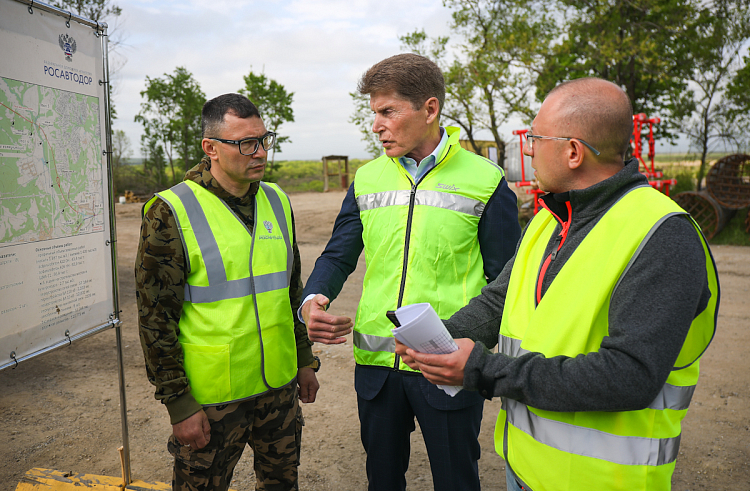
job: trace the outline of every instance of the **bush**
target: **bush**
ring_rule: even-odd
[[[662,171],[664,175],[664,179],[671,179],[673,178],[677,180],[677,185],[670,187],[670,196],[674,196],[680,192],[696,190],[696,173],[698,169],[697,167],[689,166],[673,166],[665,167]]]
[[[277,182],[285,192],[323,192],[323,171],[322,160],[317,161],[284,161],[282,166],[273,174]],[[353,159],[349,161],[349,183],[353,182],[354,176],[357,169],[370,160]],[[334,189],[339,187],[340,180],[338,176],[334,175],[329,177],[329,188]]]
[[[307,183],[307,188],[306,190],[310,192],[322,192],[324,187],[324,182],[321,180],[313,180]]]
[[[152,177],[148,175],[138,166],[122,166],[113,178],[115,194],[114,199],[117,200],[118,196],[123,195],[125,191],[131,191],[136,195],[143,198],[153,195],[156,192],[163,190],[165,186],[159,186]],[[171,187],[167,184],[166,188]]]

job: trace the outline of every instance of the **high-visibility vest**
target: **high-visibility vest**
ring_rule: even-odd
[[[254,230],[250,231],[222,200],[195,182],[185,181],[157,195],[171,208],[177,222],[189,267],[178,336],[184,355],[184,365],[193,395],[200,404],[209,405],[243,400],[286,385],[293,380],[297,373],[296,345],[289,291],[293,260],[292,243],[291,205],[287,196],[275,185],[262,182],[255,198]],[[144,207],[144,212],[151,204],[155,198]]]
[[[504,397],[495,432],[496,451],[504,457],[516,475],[534,491],[595,489],[600,490],[668,490],[678,451],[682,420],[686,414],[699,374],[699,359],[712,339],[715,329],[719,292],[718,278],[713,258],[698,226],[692,221],[704,247],[707,275],[711,296],[708,307],[694,319],[675,365],[660,393],[647,409],[615,412],[555,412],[538,409]],[[579,245],[555,278],[538,304],[535,297],[536,284],[546,247],[557,224],[551,213],[543,209],[529,224],[516,255],[504,308],[499,342],[501,353],[515,357],[530,352],[538,352],[549,358],[557,356],[573,357],[598,351],[603,338],[608,335],[608,314],[611,299],[625,274],[650,236],[663,221],[672,216],[687,213],[669,198],[649,187],[639,187],[629,192],[605,214]],[[658,303],[658,298],[643,301]]]
[[[362,295],[357,312],[353,338],[355,360],[358,364],[381,366],[413,371],[401,361],[396,367],[395,341],[391,331],[393,326],[385,316],[385,312],[407,304],[430,302],[440,318],[447,318],[464,306],[487,284],[478,239],[478,224],[485,207],[504,175],[503,170],[490,161],[460,148],[458,128],[447,127],[448,141],[438,157],[436,166],[427,173],[418,184],[414,184],[410,174],[397,161],[384,155],[360,168],[356,174],[354,189],[363,227],[363,238],[367,268],[364,278]]]

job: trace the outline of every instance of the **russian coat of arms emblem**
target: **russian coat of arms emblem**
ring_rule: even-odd
[[[65,55],[65,59],[68,61],[72,61],[72,56],[76,51],[76,42],[74,38],[66,34],[61,34],[59,37],[59,46],[63,51]]]

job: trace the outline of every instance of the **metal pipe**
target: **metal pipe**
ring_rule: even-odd
[[[112,315],[114,319],[118,319],[115,329],[117,352],[120,404],[123,445],[124,486],[128,486],[132,482],[131,475],[131,469],[126,397],[121,324],[119,320],[120,309],[119,302],[117,257],[117,239],[112,166],[112,133],[111,118],[110,81],[108,59],[108,37],[107,30],[105,26],[101,32],[101,39],[103,58],[103,79],[99,83],[104,86],[105,123],[105,139],[106,149],[104,153],[106,157],[107,177],[109,196],[110,234],[109,243],[111,250],[112,276],[113,274],[112,288],[114,311]]]
[[[73,342],[90,336],[98,333],[102,331],[113,327],[121,321],[118,320],[114,320],[73,336],[37,351],[16,359],[15,361],[6,363],[0,366],[0,372],[4,369],[16,366],[19,363],[61,347],[68,346]]]
[[[74,20],[79,23],[97,29],[97,31],[106,30],[108,26],[103,22],[98,22],[86,18],[63,9],[34,0],[15,0],[18,2],[29,6],[30,10],[36,9],[68,18],[68,20]]]

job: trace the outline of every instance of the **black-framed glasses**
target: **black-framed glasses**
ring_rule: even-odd
[[[250,156],[254,155],[262,144],[264,150],[269,151],[275,144],[277,136],[276,133],[270,131],[260,137],[253,137],[240,140],[230,140],[211,137],[209,139],[229,144],[234,144],[238,145],[239,150],[242,155]]]
[[[579,138],[571,137],[555,137],[538,135],[534,135],[527,132],[523,134],[525,138],[529,143],[529,149],[533,151],[533,138],[542,139],[558,140],[569,141],[574,140],[578,141],[584,145],[592,151],[597,157],[601,153],[592,146],[583,140]]]

